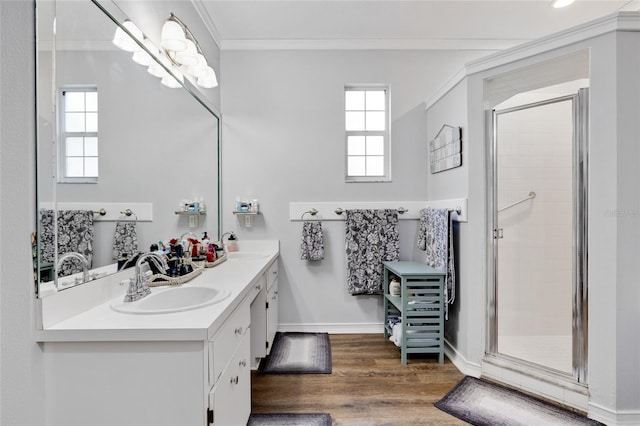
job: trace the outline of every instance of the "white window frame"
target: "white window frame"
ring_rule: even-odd
[[[343,117],[345,117],[344,161],[345,179],[346,183],[359,182],[391,182],[391,128],[390,111],[390,85],[345,85],[343,99]],[[346,91],[385,91],[385,131],[358,131],[346,130]],[[348,174],[348,162],[349,158],[348,151],[348,140],[349,136],[382,136],[384,141],[384,149],[383,153],[384,157],[384,174],[373,176],[352,176]]]
[[[65,98],[64,94],[67,92],[98,92],[96,85],[69,85],[58,88],[57,115],[58,130],[57,169],[57,183],[98,183],[98,176],[91,176],[71,177],[67,176],[66,169],[66,162],[67,158],[66,147],[66,139],[68,136],[87,137],[95,137],[98,141],[98,153],[97,157],[99,162],[99,132],[67,132],[65,124]],[[99,107],[97,112],[99,115]]]

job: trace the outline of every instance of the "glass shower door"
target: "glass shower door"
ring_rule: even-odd
[[[494,112],[494,291],[494,350],[498,354],[565,375],[580,377],[586,354],[580,349],[583,337],[581,303],[582,274],[579,270],[583,253],[578,248],[577,240],[582,241],[581,228],[584,217],[579,194],[582,180],[579,141],[579,101],[577,96],[568,96]]]

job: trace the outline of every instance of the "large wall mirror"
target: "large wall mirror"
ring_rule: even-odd
[[[190,232],[201,238],[206,231],[212,240],[220,236],[219,191],[219,116],[216,105],[217,89],[197,89],[195,84],[186,81],[177,88],[166,87],[143,66],[132,60],[132,54],[116,47],[112,41],[117,28],[128,19],[134,21],[149,40],[159,46],[161,27],[170,12],[181,13],[181,18],[199,40],[207,60],[217,65],[219,54],[212,39],[204,31],[191,2],[171,2],[127,1],[120,5],[111,1],[82,1],[36,0],[38,23],[37,43],[38,175],[38,255],[37,286],[41,297],[51,291],[58,291],[117,272],[119,263],[136,253],[149,251],[152,245]],[[204,212],[178,213],[184,200],[197,201],[206,206]],[[80,252],[89,262],[88,274],[82,273],[79,261],[68,255],[59,265],[63,253]]]

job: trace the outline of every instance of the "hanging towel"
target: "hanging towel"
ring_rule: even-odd
[[[305,221],[303,224],[301,250],[301,259],[315,261],[324,259],[323,231],[321,222]]]
[[[113,241],[113,260],[121,260],[124,256],[122,255],[128,255],[125,257],[131,257],[138,251],[137,236],[137,223],[130,221],[118,221],[116,224]]]
[[[84,255],[88,262],[88,268],[92,266],[94,231],[93,212],[88,210],[60,210],[57,214],[57,251],[59,255],[70,252],[76,252]],[[46,262],[54,262],[55,254],[54,214],[53,210],[41,209],[41,257]],[[78,259],[70,259],[62,264],[57,276],[65,276],[80,272],[84,269]]]
[[[420,210],[420,217],[417,244],[419,249],[426,251],[425,261],[429,266],[446,271],[444,290],[445,319],[448,319],[448,306],[454,302],[455,298],[455,261],[453,241],[453,224],[451,212],[447,209],[439,209],[428,208]]]
[[[352,295],[365,294],[383,294],[383,261],[394,261],[399,259],[399,235],[397,227],[398,219],[398,210],[384,209],[386,210],[346,210],[346,245],[347,267],[347,282],[348,290]]]

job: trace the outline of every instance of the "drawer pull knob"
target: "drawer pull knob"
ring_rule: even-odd
[[[243,328],[241,327],[239,327],[235,329],[235,334],[240,335],[242,335],[243,331]]]
[[[237,385],[239,381],[239,377],[237,376],[230,378],[230,383],[236,385]]]

